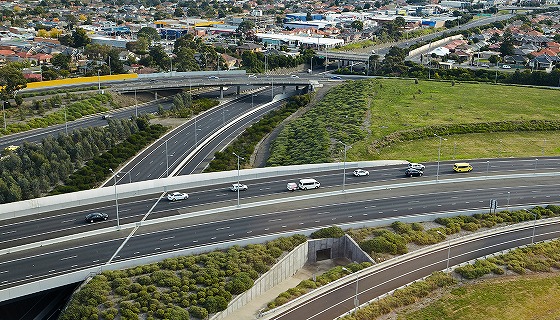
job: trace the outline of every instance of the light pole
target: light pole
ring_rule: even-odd
[[[344,154],[343,171],[343,187],[342,191],[345,192],[345,187],[346,169],[346,161],[347,149],[352,146],[350,146],[340,141],[339,141],[344,147]]]
[[[115,197],[116,209],[117,224],[117,228],[120,228],[119,214],[118,203],[117,183],[116,179],[117,175],[113,170],[112,168],[109,168],[110,172],[114,174],[113,176],[114,180]]]
[[[240,159],[244,159],[245,158],[241,157],[234,152],[233,155],[235,155],[237,158],[237,197],[237,205],[239,208],[240,204]]]
[[[358,307],[359,307],[358,291],[359,287],[358,288],[359,278],[357,273],[355,273],[356,277],[356,284],[354,300],[354,304],[355,308],[354,311],[354,315],[356,315]],[[342,269],[350,273],[354,273],[352,271],[344,267],[342,267]]]
[[[531,244],[534,244],[534,240],[536,227],[537,214],[532,212],[531,212],[534,216],[533,232],[532,233]]]
[[[439,180],[440,162],[441,152],[442,139],[446,141],[448,139],[443,138],[440,136],[436,134],[434,134],[435,136],[439,138],[438,156],[437,166],[436,181],[440,181]]]
[[[507,193],[507,205],[506,209],[509,211],[510,194],[509,190]]]
[[[441,231],[437,231],[437,233],[441,235],[448,240],[448,248],[447,257],[446,268],[446,272],[449,273],[450,254],[450,239],[447,239],[447,235],[443,234]]]
[[[138,104],[137,95],[137,91],[135,88],[134,92],[135,102],[135,116],[138,117]]]
[[[168,147],[168,138],[165,142],[165,146],[166,160],[166,177],[169,177],[169,163],[168,158],[169,160]]]
[[[67,110],[66,106],[64,106],[64,110],[65,124],[65,132],[67,136],[68,134],[67,119]]]
[[[535,165],[534,170],[536,171],[537,170],[538,158],[536,158],[535,161]]]
[[[98,80],[98,89],[99,93],[101,93],[100,84],[100,70],[97,70]]]
[[[487,169],[486,176],[488,176],[489,172],[489,160],[486,161],[487,165]]]
[[[2,106],[3,116],[3,120],[4,130],[6,130],[6,121],[5,106],[7,102],[8,101],[3,101]]]

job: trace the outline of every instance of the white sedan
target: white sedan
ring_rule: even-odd
[[[248,186],[240,183],[234,183],[236,184],[232,184],[232,186],[230,188],[231,191],[244,191],[248,189]]]
[[[362,169],[357,169],[353,171],[353,175],[358,177],[361,176],[369,176],[369,171]]]
[[[173,192],[174,193],[170,193],[167,195],[167,199],[170,201],[172,201],[183,200],[188,199],[188,195],[187,193]]]

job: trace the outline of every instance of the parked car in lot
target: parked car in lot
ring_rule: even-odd
[[[176,192],[172,192],[174,193],[169,193],[167,196],[167,198],[170,202],[171,201],[183,200],[188,199],[188,194],[186,193]]]
[[[248,189],[248,186],[244,184],[238,183],[234,183],[230,188],[231,191],[244,191]]]
[[[362,169],[357,169],[353,171],[353,175],[358,177],[361,176],[369,176],[369,171]]]
[[[455,163],[453,167],[453,171],[456,172],[460,173],[461,172],[469,172],[473,170],[473,167],[468,163]]]
[[[408,166],[408,168],[413,169],[415,169],[423,171],[425,169],[425,165],[418,163],[409,163]]]
[[[409,168],[405,170],[405,176],[410,177],[418,177],[423,176],[423,171],[421,170],[410,168]]]
[[[104,213],[99,212],[95,212],[87,215],[86,214],[85,221],[91,223],[99,221],[104,221],[108,219],[108,215]]]
[[[287,185],[287,190],[292,191],[294,191],[298,189],[298,187],[297,183],[293,182],[288,182]]]

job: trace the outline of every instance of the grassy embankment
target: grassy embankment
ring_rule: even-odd
[[[292,126],[287,126],[279,136],[272,151],[270,164],[290,164],[294,156],[286,150],[296,150],[309,145],[317,145],[316,150],[327,150],[319,155],[312,153],[303,153],[316,158],[298,159],[295,163],[334,161],[341,159],[343,147],[336,140],[353,145],[348,151],[348,160],[402,159],[418,161],[437,161],[439,140],[434,133],[442,135],[441,156],[441,160],[510,157],[549,156],[560,154],[560,131],[518,131],[517,123],[534,120],[543,121],[559,121],[560,111],[557,107],[560,95],[558,90],[484,84],[438,82],[389,79],[377,80],[364,80],[368,83],[358,82],[346,83],[328,93],[322,102],[304,116],[294,121]],[[468,133],[474,124],[488,124],[484,132]],[[505,132],[492,132],[496,123],[507,122]],[[405,139],[398,137],[393,140],[386,138],[397,133],[406,133],[417,130]],[[300,135],[293,134],[302,128],[311,126],[315,129]],[[460,134],[447,134],[450,132],[468,132]],[[451,131],[449,126],[455,126]]]

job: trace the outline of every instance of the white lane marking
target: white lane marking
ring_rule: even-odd
[[[364,209],[370,208],[374,208],[377,206],[374,205],[372,206],[365,206]]]
[[[283,228],[284,228],[288,227],[285,225],[280,226]]]
[[[324,211],[326,212],[321,212],[317,213],[317,215],[328,214],[331,212],[329,211]]]
[[[70,219],[66,220],[64,220],[60,223],[64,223],[76,221],[76,219]]]
[[[226,227],[217,228],[216,230],[223,230],[231,228],[228,226]]]
[[[17,230],[12,230],[10,231],[1,233],[3,234],[1,235],[6,235],[11,233],[15,233],[16,231]]]
[[[96,263],[97,263],[101,260],[94,260],[91,262]]]
[[[160,239],[160,241],[169,240],[167,239],[172,239],[176,236],[172,236],[168,237],[165,237]]]
[[[367,213],[363,213],[362,215],[367,216],[368,214]]]
[[[384,211],[379,211],[378,214],[382,214],[383,212]]]
[[[393,209],[393,212],[397,212],[398,210],[397,209]]]
[[[227,236],[231,237],[235,235],[236,234],[230,234]]]
[[[34,275],[27,275],[26,278],[32,277]]]
[[[4,270],[6,271],[1,271],[0,274],[1,274],[9,272],[8,270]]]
[[[61,261],[69,259],[76,258],[77,256],[78,255],[74,255],[72,256],[71,256],[59,259],[61,260]]]
[[[283,219],[279,218],[277,219],[272,219],[268,221],[270,222],[280,221]]]
[[[197,240],[193,240],[193,243],[197,243],[199,241]]]

